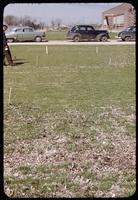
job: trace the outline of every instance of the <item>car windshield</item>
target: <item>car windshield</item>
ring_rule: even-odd
[[[71,31],[75,31],[79,29],[78,28],[77,26],[73,26],[75,27],[71,28]]]
[[[123,31],[128,31],[132,30],[132,27],[128,27]]]
[[[22,29],[20,28],[15,28],[11,29],[11,32],[22,32]]]

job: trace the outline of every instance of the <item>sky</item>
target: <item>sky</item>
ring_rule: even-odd
[[[4,9],[4,16],[11,15],[13,15],[19,17],[29,16],[32,18],[37,20],[38,22],[41,21],[48,25],[50,25],[52,20],[60,19],[61,23],[62,24],[66,24],[66,25],[78,23],[91,24],[99,23],[98,24],[102,23],[102,12],[118,5],[122,3],[45,3],[35,4],[37,3],[32,4],[26,3],[27,4],[19,3],[14,3],[12,4],[8,4]]]

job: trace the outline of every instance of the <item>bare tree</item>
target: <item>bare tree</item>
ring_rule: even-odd
[[[40,29],[43,29],[45,27],[45,23],[43,22],[41,22],[39,23]]]
[[[52,18],[51,23],[53,30],[55,27],[55,22]]]
[[[44,22],[41,22],[41,20],[38,24],[35,19],[32,19],[28,16],[18,18],[18,17],[13,16],[9,15],[11,16],[6,16],[4,19],[5,23],[10,26],[29,26],[34,28],[35,29],[40,29],[44,28]]]
[[[19,19],[16,17],[12,15],[7,15],[9,16],[5,16],[4,19],[5,23],[10,26],[16,25],[15,26],[19,24]]]
[[[61,19],[58,18],[56,21],[56,24],[58,28],[59,29],[61,25]]]

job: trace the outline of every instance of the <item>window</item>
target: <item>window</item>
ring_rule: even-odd
[[[87,27],[87,30],[90,31],[95,30],[91,27]]]
[[[105,27],[107,24],[107,23],[106,19],[104,19],[103,24]]]
[[[113,19],[113,24],[116,25],[120,25],[124,24],[124,14],[118,16],[115,16]]]
[[[79,30],[84,31],[86,30],[86,27],[82,26],[81,27],[80,25]]]
[[[26,28],[25,27],[24,32],[32,32],[34,31],[30,28]]]
[[[75,31],[79,29],[77,28],[79,27],[75,26],[70,30],[74,32]]]
[[[129,31],[133,31],[133,29],[136,29],[132,27],[128,27],[124,30],[129,32]],[[135,30],[134,30],[135,31]]]
[[[23,32],[23,29],[15,29],[15,32]]]

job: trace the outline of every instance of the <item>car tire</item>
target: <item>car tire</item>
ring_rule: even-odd
[[[102,35],[104,36],[101,36],[100,41],[105,42],[107,42],[108,39],[106,35]]]
[[[6,40],[8,41],[6,42],[11,43],[15,41],[13,38],[10,38]]]
[[[125,37],[125,41],[130,41],[131,39],[131,37],[127,36]]]
[[[42,40],[43,39],[39,36],[38,35],[35,39],[35,42],[41,42]]]
[[[80,42],[80,36],[78,35],[76,35],[73,39],[74,42]]]

